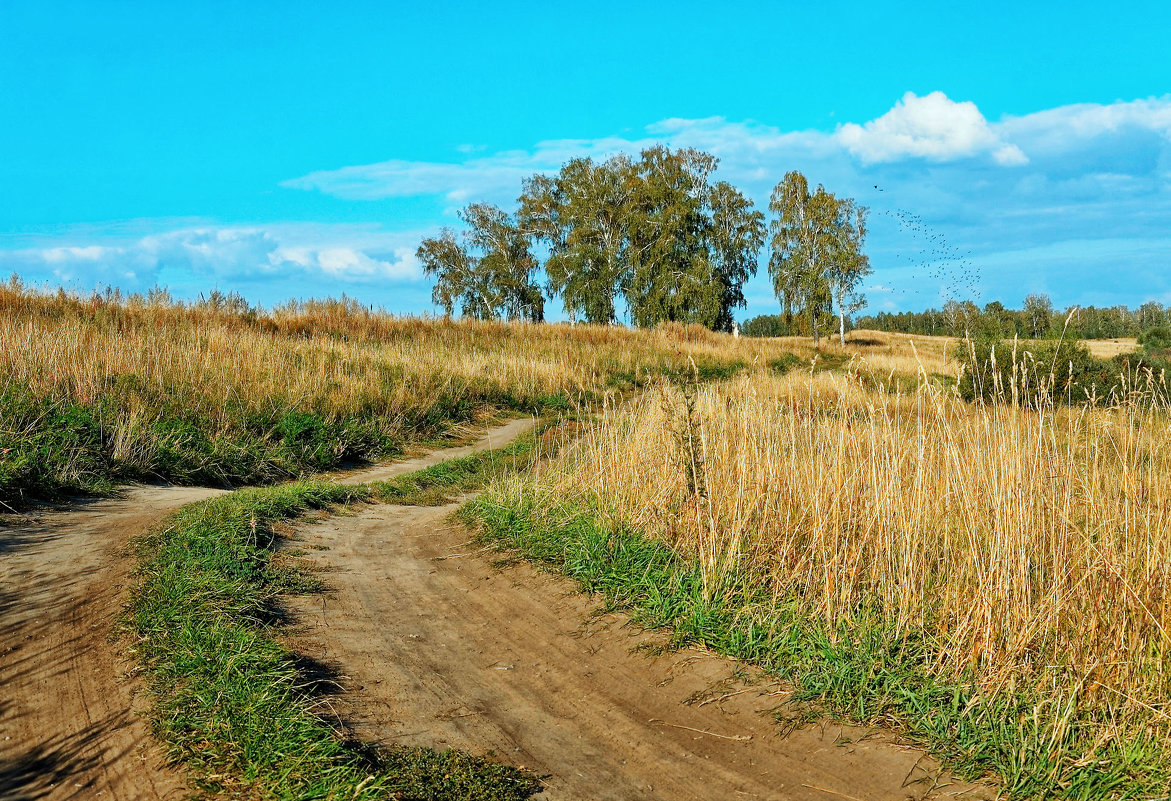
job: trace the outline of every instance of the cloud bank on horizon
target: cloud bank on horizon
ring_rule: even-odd
[[[908,91],[887,113],[864,123],[844,122],[832,131],[784,131],[760,122],[711,118],[662,120],[647,126],[641,135],[543,141],[526,150],[490,152],[468,145],[449,162],[392,160],[317,171],[281,182],[285,191],[310,192],[353,203],[398,198],[429,200],[436,205],[433,226],[396,231],[392,224],[314,223],[220,227],[209,221],[178,226],[159,220],[137,238],[110,232],[68,233],[0,253],[0,267],[29,277],[83,287],[104,284],[135,290],[155,285],[234,288],[280,294],[279,287],[312,287],[316,294],[371,293],[394,311],[430,309],[429,292],[413,253],[420,238],[454,219],[455,208],[481,199],[511,208],[525,176],[555,170],[570,158],[637,151],[656,142],[703,149],[721,158],[719,175],[743,188],[764,210],[772,186],[792,168],[834,192],[853,196],[872,208],[870,310],[924,308],[954,297],[1014,304],[1031,291],[1049,292],[1059,305],[1171,302],[1171,96],[1105,104],[1074,104],[989,122],[972,101],[956,101],[937,91],[920,96]],[[776,306],[763,268],[748,287],[749,314],[768,313]],[[947,277],[949,260],[979,276],[960,286]]]

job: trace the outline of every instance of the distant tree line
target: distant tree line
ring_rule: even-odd
[[[1021,310],[1008,309],[998,301],[989,302],[982,309],[969,301],[948,301],[941,310],[931,309],[921,312],[881,313],[856,319],[855,326],[860,328],[916,334],[997,339],[1027,338],[1042,339],[1059,337],[1069,318],[1068,337],[1083,339],[1104,339],[1126,337],[1140,337],[1147,330],[1171,325],[1171,309],[1153,301],[1145,303],[1133,310],[1122,305],[1099,308],[1091,306],[1057,311],[1046,294],[1033,294],[1026,298]]]
[[[560,296],[570,319],[610,325],[618,321],[620,306],[635,326],[650,326],[667,321],[699,324],[715,330],[731,331],[734,311],[745,306],[743,284],[757,272],[759,254],[767,239],[771,248],[769,272],[788,321],[804,315],[815,338],[828,328],[835,308],[841,333],[848,315],[864,303],[857,287],[871,268],[863,251],[867,210],[848,198],[837,198],[820,186],[811,191],[802,174],[790,171],[774,190],[769,209],[775,216],[769,223],[744,194],[727,182],[713,180],[718,159],[703,151],[656,146],[643,151],[637,160],[622,153],[599,163],[584,157],[567,162],[556,175],[538,174],[524,180],[515,215],[483,202],[471,204],[458,214],[466,230],[444,229],[438,236],[424,239],[417,252],[426,274],[434,279],[433,299],[448,315],[543,321],[546,301]],[[547,254],[543,265],[534,254],[534,247]],[[545,284],[537,283],[543,268]]]
[[[758,337],[811,336],[813,331],[809,314],[789,315],[782,313],[758,315],[745,321],[741,327],[741,333],[746,336]],[[820,330],[830,330],[838,321],[831,312],[822,311],[818,317],[817,323]],[[847,315],[844,321],[844,327],[847,332],[854,328],[851,317]]]

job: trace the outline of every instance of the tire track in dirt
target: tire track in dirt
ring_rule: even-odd
[[[206,488],[135,486],[117,498],[76,502],[66,509],[6,518],[0,525],[0,797],[6,801],[77,799],[178,799],[188,795],[181,773],[166,766],[164,756],[136,706],[134,682],[123,679],[133,667],[111,636],[115,620],[122,610],[133,562],[126,545],[184,505],[224,492]],[[338,482],[359,483],[387,478],[479,450],[504,444],[532,426],[532,419],[520,419],[495,428],[471,446],[434,451],[416,459],[326,476]]]
[[[0,699],[0,797],[7,799],[162,799],[183,797],[183,781],[172,771],[161,768],[162,756],[145,720],[134,711],[133,685],[121,678],[131,669],[110,633],[125,600],[125,586],[133,563],[125,549],[130,539],[146,531],[182,505],[216,494],[217,490],[173,487],[134,487],[119,498],[80,502],[65,510],[50,511],[36,517],[21,517],[0,528]]]
[[[951,781],[921,751],[901,746],[891,736],[850,727],[828,726],[804,729],[782,738],[769,712],[782,704],[786,694],[775,682],[745,684],[732,661],[694,650],[648,656],[663,639],[626,625],[622,615],[597,615],[596,601],[578,592],[574,582],[540,573],[527,564],[498,568],[491,555],[469,544],[466,530],[445,521],[456,506],[433,508],[382,505],[296,527],[289,545],[305,550],[301,560],[322,572],[335,591],[325,597],[291,599],[297,629],[288,642],[322,677],[341,686],[327,702],[358,737],[385,744],[424,745],[494,753],[500,758],[547,775],[547,801],[667,799],[880,799],[989,797],[985,788]]]

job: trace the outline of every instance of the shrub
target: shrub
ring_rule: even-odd
[[[1167,351],[1171,350],[1171,327],[1167,326],[1156,326],[1142,332],[1138,338],[1138,342],[1143,348],[1148,353],[1160,351]]]
[[[1049,341],[1025,345],[993,338],[960,342],[954,355],[963,368],[958,386],[961,396],[968,400],[998,400],[1029,405],[1057,400],[1073,403],[1101,401],[1122,390],[1124,383],[1118,364],[1093,357],[1084,344],[1075,340]]]

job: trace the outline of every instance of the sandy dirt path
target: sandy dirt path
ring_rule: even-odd
[[[134,710],[133,686],[122,678],[130,668],[119,645],[111,640],[111,628],[122,607],[132,561],[125,550],[129,539],[144,532],[183,505],[215,494],[213,489],[171,487],[135,487],[120,498],[80,503],[71,508],[8,521],[0,530],[0,799],[171,799],[184,797],[183,782],[174,772],[160,768],[163,759],[146,723]]]
[[[501,569],[489,554],[469,543],[466,530],[445,521],[455,507],[371,506],[355,514],[297,526],[289,543],[306,563],[324,572],[333,594],[292,600],[296,629],[288,643],[338,689],[328,702],[358,737],[386,744],[418,744],[490,753],[548,776],[543,798],[552,801],[683,799],[880,799],[988,797],[983,789],[947,780],[921,752],[898,745],[888,735],[836,726],[807,728],[782,739],[769,713],[785,700],[784,688],[772,683],[744,683],[734,662],[694,650],[648,656],[662,639],[625,625],[621,615],[596,615],[596,601],[579,593],[573,583],[520,564]]]
[[[0,800],[11,801],[38,799],[178,799],[188,794],[180,774],[165,767],[161,750],[151,737],[148,725],[137,712],[133,683],[123,679],[132,666],[124,660],[122,646],[111,639],[112,627],[126,600],[126,586],[133,563],[126,551],[127,543],[182,506],[222,491],[202,488],[142,486],[126,489],[122,497],[74,504],[71,508],[6,519],[0,526]],[[333,480],[356,483],[386,478],[506,442],[533,425],[524,418],[495,428],[473,445],[437,451],[416,459],[331,475]]]

